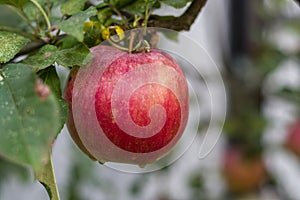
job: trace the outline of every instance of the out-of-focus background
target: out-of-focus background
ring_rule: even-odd
[[[191,56],[199,74],[199,80],[190,72],[188,67],[183,66],[185,72],[195,94],[201,115],[190,116],[190,122],[196,124],[185,131],[198,133],[183,155],[172,164],[162,169],[148,173],[127,173],[104,166],[92,161],[77,148],[71,139],[66,128],[63,129],[54,145],[53,154],[54,167],[60,194],[62,200],[107,200],[111,199],[180,200],[221,200],[242,199],[265,200],[300,200],[300,57],[300,6],[293,0],[231,0],[225,1],[209,0],[189,31],[180,33],[180,37],[187,38],[208,54],[203,55],[183,40],[180,44],[180,48],[189,55],[180,55],[185,58]],[[41,184],[33,180],[33,175],[28,169],[0,160],[0,200],[37,200],[49,198]],[[163,5],[159,13],[180,15],[185,9],[177,10]],[[6,19],[5,7],[0,7],[0,24],[11,23],[14,19]],[[219,139],[211,152],[211,145],[201,147],[205,137],[209,140]],[[217,123],[213,123],[209,133],[216,136],[207,135],[208,126],[213,111]],[[223,85],[216,81],[220,72],[226,91],[226,99],[222,98]],[[223,126],[222,116],[226,108],[226,120]],[[213,92],[207,89],[209,83],[213,84]],[[200,158],[204,150],[210,154]],[[211,102],[217,105],[212,109]],[[217,137],[221,129],[221,136]]]

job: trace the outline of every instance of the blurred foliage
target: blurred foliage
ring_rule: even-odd
[[[255,1],[248,3],[251,17],[243,22],[251,24],[247,34],[241,37],[246,41],[246,49],[237,56],[230,58],[229,65],[230,71],[227,77],[228,81],[230,97],[229,115],[225,125],[225,131],[230,141],[233,140],[233,143],[239,143],[244,146],[250,145],[260,145],[260,141],[265,128],[267,124],[263,111],[263,105],[267,97],[264,93],[265,88],[264,81],[275,71],[280,67],[282,62],[299,55],[300,49],[299,44],[296,52],[283,51],[279,44],[283,38],[274,39],[274,30],[282,30],[286,29],[290,30],[299,36],[300,23],[295,23],[299,18],[284,16],[286,12],[285,8],[287,4],[285,0],[271,1]],[[279,93],[288,98],[295,103],[300,103],[297,99],[298,93],[294,90],[286,88]],[[286,93],[290,90],[290,96]],[[284,36],[289,38],[289,35]]]
[[[239,113],[239,115],[232,116],[227,119],[225,124],[224,131],[226,132],[229,139],[229,145],[236,146],[243,150],[246,155],[252,157],[250,156],[255,156],[261,154],[263,149],[261,141],[261,137],[264,129],[267,123],[263,116],[259,113],[249,111],[244,113]]]
[[[190,190],[190,195],[189,199],[200,200],[208,200],[209,198],[207,195],[207,193],[204,188],[204,182],[203,175],[199,172],[201,172],[200,168],[199,170],[192,172],[187,179],[187,184]]]
[[[226,136],[227,144],[227,148],[238,147],[247,161],[253,156],[260,157],[264,154],[266,146],[263,141],[265,132],[268,127],[270,122],[265,113],[264,106],[270,99],[275,97],[287,100],[287,102],[300,108],[299,100],[300,94],[298,89],[287,86],[282,88],[278,87],[274,90],[269,90],[266,85],[267,80],[282,67],[283,63],[289,60],[295,60],[299,67],[300,63],[299,56],[300,51],[299,38],[300,32],[299,13],[294,15],[288,12],[288,5],[287,1],[281,0],[272,1],[267,0],[263,1],[259,1],[243,2],[248,6],[247,15],[242,23],[247,24],[247,33],[241,36],[244,45],[241,52],[228,59],[226,80],[229,86],[229,110],[224,129]],[[284,43],[289,39],[294,40],[295,45],[288,45]],[[272,176],[260,183],[263,185],[273,180]],[[233,192],[232,197],[240,197],[246,194],[234,194]],[[223,159],[234,159],[225,154]],[[238,31],[238,27],[233,27],[231,31]],[[256,189],[252,188],[255,194]],[[242,170],[241,165],[238,170]]]

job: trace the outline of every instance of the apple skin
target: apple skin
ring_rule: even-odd
[[[94,57],[90,63],[82,67],[76,72],[71,73],[71,77],[66,87],[65,96],[70,108],[70,115],[67,121],[67,125],[70,133],[75,142],[83,152],[102,163],[109,161],[116,162],[135,164],[142,166],[149,164],[166,155],[176,144],[183,133],[187,123],[189,108],[189,97],[186,79],[180,67],[172,57],[165,53],[157,49],[153,49],[149,52],[145,52],[133,54],[119,50],[113,47],[100,45],[90,49]]]
[[[300,156],[300,119],[290,125],[287,136],[286,137],[286,141],[285,143],[286,147],[296,154],[299,158]]]
[[[82,143],[80,139],[74,123],[72,109],[71,107],[72,103],[72,93],[76,76],[79,69],[78,67],[74,67],[70,72],[66,86],[64,94],[64,98],[67,102],[69,105],[69,111],[66,123],[68,129],[71,137],[76,144],[81,150],[82,151],[92,159],[95,160],[95,159],[88,151]]]
[[[245,157],[240,149],[235,147],[227,147],[223,156],[222,170],[224,178],[226,182],[228,191],[233,194],[241,194],[245,193],[252,192],[258,189],[260,184],[262,183],[265,178],[266,174],[264,163],[262,158],[258,156],[259,157],[249,158]]]

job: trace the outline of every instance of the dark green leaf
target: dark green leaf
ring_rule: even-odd
[[[36,6],[36,5],[31,2],[29,3],[25,4],[23,9],[26,15],[30,21],[41,21],[41,23],[44,19],[41,12],[40,11]]]
[[[100,9],[108,7],[108,4],[106,2],[102,2],[100,3],[95,7],[98,9]]]
[[[29,1],[29,3],[25,4],[23,7],[23,9],[26,15],[29,19],[31,21],[39,23],[38,26],[45,25],[45,22],[44,17],[39,9],[33,2]],[[50,10],[51,7],[55,4],[62,3],[60,0],[60,2],[57,0],[34,0],[45,10],[43,11],[50,11]],[[50,16],[48,16],[50,19],[55,17],[55,12],[50,13],[50,12],[49,13]]]
[[[72,36],[67,36],[57,42],[57,45],[62,49],[68,49],[80,44],[81,44],[77,39]]]
[[[190,0],[159,0],[159,1],[175,8],[182,8],[186,6],[188,2],[192,1]]]
[[[21,24],[24,23],[23,19],[12,10],[14,9],[10,9],[8,5],[1,5],[0,3],[0,26],[9,26],[15,28],[20,27]],[[10,20],[7,20],[8,19]]]
[[[85,43],[88,47],[92,47],[98,44],[102,41],[101,33],[102,31],[101,26],[102,24],[96,21],[97,22],[94,22],[93,26],[89,27],[85,30],[84,41],[84,45]]]
[[[135,1],[131,4],[126,6],[125,9],[126,10],[133,13],[138,14],[144,14],[146,9],[146,1],[144,0],[139,0]],[[151,9],[154,7],[156,8],[160,6],[159,2],[156,0],[149,0],[148,3],[148,8]]]
[[[0,63],[5,63],[11,60],[30,40],[22,36],[10,32],[0,31]]]
[[[115,7],[115,8],[120,9],[126,6],[128,6],[133,3],[137,1],[135,0],[109,0],[108,2]]]
[[[57,63],[60,65],[67,67],[77,66],[81,66],[88,63],[92,58],[92,55],[89,50],[85,45],[81,44],[69,49],[60,50],[62,51],[58,52],[58,56]]]
[[[136,14],[138,13],[140,14],[145,12],[145,8],[146,8],[144,0],[136,0],[138,1],[134,1],[136,2],[124,8],[128,11]]]
[[[48,85],[55,96],[56,100],[59,104],[60,109],[59,110],[60,127],[58,128],[62,129],[67,117],[68,111],[68,105],[64,99],[63,98],[61,89],[60,82],[58,75],[54,66],[51,66],[44,70],[43,70],[41,75],[40,76],[44,83]]]
[[[29,3],[25,4],[23,7],[23,9],[26,15],[29,19],[29,20],[34,22],[45,23],[44,18],[44,17],[41,12],[35,4],[29,1]],[[60,17],[61,14],[55,11],[54,12],[50,12],[50,11],[51,6],[53,8],[56,4],[56,6],[61,4],[64,2],[57,0],[35,0],[44,10],[45,11],[49,11],[49,12],[46,12],[51,16],[47,16],[51,19],[57,18],[59,14]],[[41,25],[40,23],[39,25]]]
[[[82,11],[74,15],[68,19],[59,24],[59,29],[60,29],[66,33],[73,36],[82,42],[84,38],[84,33],[83,29],[84,27],[84,23],[88,18],[97,14],[97,9],[94,7],[90,7],[90,8],[84,11]]]
[[[0,4],[6,4],[20,8],[26,4],[26,3],[30,1],[28,0],[0,0]]]
[[[59,118],[58,111],[59,107],[54,95],[46,91],[45,86],[38,80],[35,74],[29,66],[20,63],[18,64],[9,64],[0,70],[0,139],[0,154],[5,157],[16,162],[31,165],[36,170],[40,169],[42,165],[42,160],[44,160],[48,154],[51,148],[51,144],[59,131]]]
[[[61,4],[61,10],[62,14],[68,15],[72,15],[83,10],[84,6],[86,2],[86,0],[68,0],[70,1],[66,1],[66,2]]]
[[[97,14],[98,20],[99,18],[100,23],[104,24],[107,20],[108,19],[113,15],[113,11],[108,7],[109,8],[104,8],[99,10]]]
[[[34,71],[38,71],[48,67],[54,63],[57,57],[57,52],[58,50],[56,46],[50,45],[45,45],[39,50],[37,54],[34,55],[29,57],[23,61],[25,63],[31,65],[34,69]]]

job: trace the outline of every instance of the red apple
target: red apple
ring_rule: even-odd
[[[261,157],[249,158],[245,157],[245,156],[239,148],[229,147],[225,152],[223,156],[223,160],[222,167],[224,178],[226,182],[227,186],[229,192],[237,194],[250,192],[257,190],[264,179],[266,174],[264,165],[263,161]]]
[[[75,76],[71,74],[71,78],[66,88],[65,95],[70,107],[70,115],[67,122],[69,130],[76,143],[85,153],[101,162],[111,161],[116,162],[137,164],[141,166],[154,162],[165,155],[173,148],[180,138],[185,128],[188,119],[189,99],[187,83],[184,75],[179,66],[173,58],[167,54],[157,49],[153,49],[149,52],[145,52],[133,54],[119,50],[113,47],[100,45],[90,49],[95,58],[88,64],[81,67]]]
[[[289,126],[289,130],[286,139],[286,146],[293,152],[300,157],[300,120],[299,120]]]

